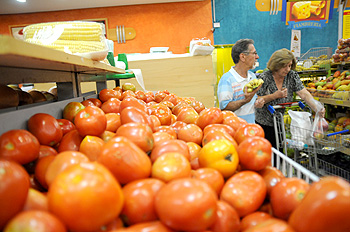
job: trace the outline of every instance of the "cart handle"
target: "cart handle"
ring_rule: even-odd
[[[344,130],[332,133],[327,134],[327,137],[335,135],[344,133],[349,132],[349,129],[345,129],[347,130]]]
[[[305,104],[303,102],[299,101],[300,102],[295,102],[281,103],[277,105],[274,106],[268,105],[268,109],[271,114],[274,114],[275,113],[275,109],[281,108],[285,108],[286,105],[290,106],[294,106],[298,105],[301,109],[304,109],[305,108]]]

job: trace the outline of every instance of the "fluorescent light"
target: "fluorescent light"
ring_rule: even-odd
[[[27,1],[25,0],[17,0],[18,2],[22,2],[23,3]]]

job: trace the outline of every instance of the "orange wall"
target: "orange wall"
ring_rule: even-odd
[[[151,47],[170,47],[169,50],[176,54],[185,53],[186,49],[192,39],[205,37],[209,38],[213,42],[213,35],[211,31],[212,25],[212,12],[210,0],[201,1],[172,3],[153,4],[126,6],[109,7],[62,11],[36,13],[13,15],[0,15],[0,34],[10,34],[9,29],[9,25],[14,25],[31,24],[43,22],[65,21],[74,20],[107,18],[108,24],[108,28],[114,28],[118,25],[123,25],[126,27],[133,27],[136,31],[136,38],[128,41],[124,44],[113,43],[115,48],[114,53],[148,53]]]

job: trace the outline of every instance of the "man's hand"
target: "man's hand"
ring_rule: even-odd
[[[262,83],[261,85],[252,91],[253,92],[248,93],[247,91],[247,87],[244,88],[244,95],[246,102],[247,103],[251,101],[251,100],[258,91],[262,86]]]
[[[256,107],[254,108],[262,108],[264,106],[265,102],[265,100],[263,98],[259,97],[258,97],[255,102],[254,106]]]

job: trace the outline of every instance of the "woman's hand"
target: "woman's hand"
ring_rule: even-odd
[[[281,90],[277,90],[274,94],[275,99],[283,98],[287,97],[288,92],[287,88],[282,88]]]
[[[262,108],[264,106],[265,102],[265,100],[263,98],[259,97],[258,97],[255,102],[254,106],[256,107],[254,108]]]

